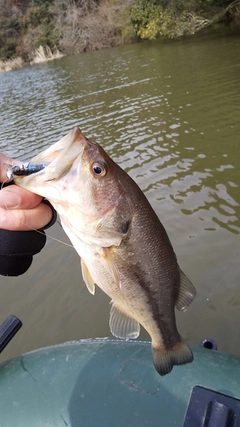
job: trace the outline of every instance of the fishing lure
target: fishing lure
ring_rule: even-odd
[[[9,166],[11,165],[6,165],[9,167],[6,173],[8,179],[13,180],[15,176],[27,176],[40,171],[47,167],[50,164],[48,163],[31,163],[27,162],[22,164],[10,167]]]

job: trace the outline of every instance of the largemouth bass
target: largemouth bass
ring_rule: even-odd
[[[179,334],[176,326],[175,309],[184,310],[196,296],[195,288],[179,267],[175,254],[165,229],[143,193],[138,186],[107,154],[100,145],[84,137],[77,127],[69,134],[31,160],[31,163],[44,164],[44,169],[27,176],[15,176],[14,180],[20,186],[49,199],[59,215],[63,228],[73,244],[80,257],[83,278],[89,291],[94,295],[96,283],[111,299],[110,326],[111,333],[120,339],[138,338],[141,324],[151,336],[153,363],[159,374],[164,375],[170,372],[174,366],[187,363],[193,360],[192,352]]]

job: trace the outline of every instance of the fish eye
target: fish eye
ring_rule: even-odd
[[[95,175],[103,177],[104,176],[107,174],[107,166],[105,164],[99,163],[95,163],[92,165],[92,169]]]

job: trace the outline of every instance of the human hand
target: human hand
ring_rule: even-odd
[[[18,186],[13,184],[1,189],[0,194],[0,228],[5,230],[20,231],[45,228],[43,227],[51,221],[53,214],[51,208],[47,204],[41,203],[43,198]],[[5,183],[9,182],[6,175],[6,170],[3,164],[11,164],[16,165],[22,162],[14,161],[0,152],[0,181]]]

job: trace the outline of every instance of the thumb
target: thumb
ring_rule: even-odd
[[[13,208],[24,209],[30,209],[34,208],[42,201],[42,197],[22,188],[15,185],[11,185],[4,188],[0,191],[0,207],[4,208],[15,209]]]

